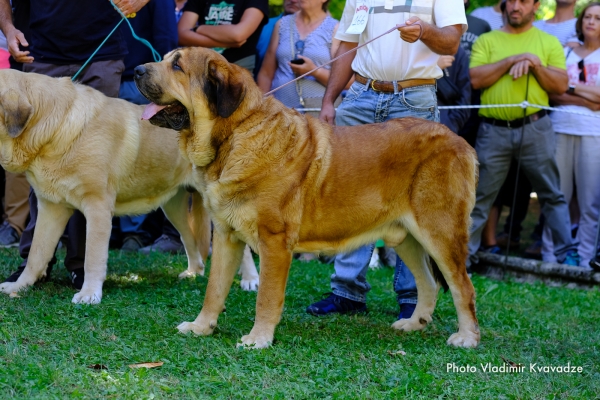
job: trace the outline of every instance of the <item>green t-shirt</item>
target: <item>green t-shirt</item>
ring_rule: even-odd
[[[562,46],[557,38],[533,27],[527,31],[519,34],[512,34],[497,30],[481,35],[473,46],[470,62],[470,68],[488,64],[492,64],[511,56],[524,53],[532,53],[539,57],[543,66],[551,66],[562,69],[566,69],[565,57]],[[512,104],[524,102],[526,96],[527,76],[523,76],[516,81],[507,73],[491,86],[482,91],[481,104],[485,105],[494,104]],[[513,120],[523,117],[523,109],[516,107],[509,108],[481,108],[478,115],[501,120]],[[529,88],[527,101],[532,104],[548,106],[549,102],[548,95],[536,80],[532,73],[529,73]],[[528,107],[526,115],[530,115],[540,110],[537,108]]]

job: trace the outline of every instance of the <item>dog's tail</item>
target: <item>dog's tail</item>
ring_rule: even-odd
[[[430,259],[430,263],[433,275],[435,280],[440,284],[446,293],[449,289],[448,283],[440,270],[437,264],[433,258],[429,257]]]

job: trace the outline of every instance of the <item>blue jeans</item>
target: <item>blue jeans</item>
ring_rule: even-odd
[[[336,124],[340,126],[350,126],[383,122],[394,118],[411,117],[421,118],[433,121],[439,121],[439,112],[437,108],[436,88],[432,85],[419,86],[400,90],[396,89],[395,93],[387,93],[377,92],[371,89],[369,80],[365,85],[354,82],[336,113]],[[372,288],[366,280],[368,265],[374,250],[374,243],[359,248],[354,251],[337,255],[334,265],[335,271],[331,278],[331,286],[334,294],[348,299],[366,303],[366,293]],[[394,289],[397,294],[398,303],[417,303],[417,291],[414,277],[402,260],[397,256],[394,278]],[[398,153],[398,157],[405,156]]]

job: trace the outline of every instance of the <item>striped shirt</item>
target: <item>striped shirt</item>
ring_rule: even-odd
[[[483,7],[475,9],[471,14],[471,15],[484,20],[489,23],[492,30],[500,29],[504,24],[502,13],[498,12],[491,6],[489,7]]]
[[[576,18],[574,18],[569,20],[557,23],[552,23],[546,20],[542,20],[534,22],[534,26],[541,30],[558,38],[560,42],[563,47],[569,42],[580,42],[577,38],[576,29],[575,31]]]

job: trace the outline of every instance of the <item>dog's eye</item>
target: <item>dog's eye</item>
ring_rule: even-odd
[[[182,71],[182,69],[179,65],[177,61],[174,61],[172,65],[173,67],[173,69],[177,70]]]

